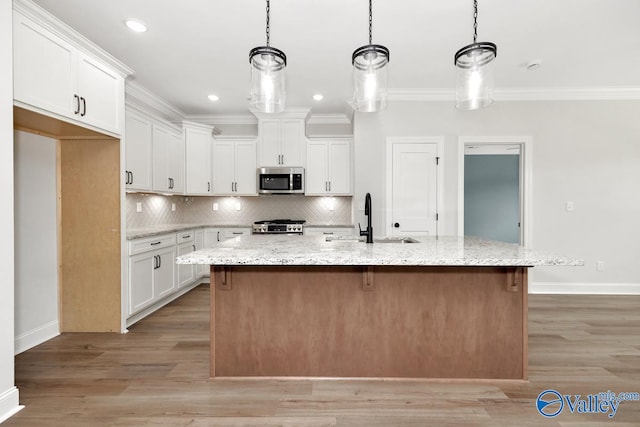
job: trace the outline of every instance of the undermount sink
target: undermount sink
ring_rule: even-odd
[[[399,244],[408,243],[419,243],[419,241],[412,238],[406,237],[402,238],[402,237],[393,238],[395,237],[390,237],[386,238],[374,238],[374,243],[401,243]],[[324,239],[328,242],[365,242],[365,238],[356,236],[339,236],[335,237],[331,236]]]
[[[419,243],[419,241],[412,238],[383,238],[379,239],[374,239],[374,243]]]

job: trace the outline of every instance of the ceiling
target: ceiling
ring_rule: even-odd
[[[250,49],[265,43],[265,0],[34,0],[40,5],[136,71],[134,80],[187,115],[247,114],[250,71],[248,57]],[[640,0],[537,0],[533,1],[479,0],[478,41],[492,41],[499,46],[494,75],[496,92],[573,90],[640,89]],[[272,0],[271,5],[271,45],[284,51],[287,56],[287,108],[311,107],[312,114],[349,114],[352,88],[351,53],[358,47],[368,43],[368,2],[364,0]],[[391,95],[437,93],[449,96],[455,85],[454,52],[472,41],[472,1],[376,0],[373,5],[373,41],[390,49],[389,87]],[[149,29],[144,33],[132,33],[122,22],[127,18],[136,18],[146,23]],[[541,67],[529,71],[525,65],[533,60],[541,60]],[[314,93],[322,93],[325,97],[320,103],[311,99]],[[206,97],[213,92],[221,99],[213,104]]]

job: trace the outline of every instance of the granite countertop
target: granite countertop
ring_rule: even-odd
[[[235,238],[227,241],[214,248],[205,249],[186,254],[177,258],[177,264],[244,265],[376,265],[439,266],[582,266],[583,261],[525,248],[521,246],[471,237],[446,236],[437,238],[428,236],[414,237],[419,243],[382,243],[366,244],[351,237],[337,238],[327,242],[325,236],[310,236],[250,235]]]
[[[209,227],[226,228],[250,228],[252,225],[240,224],[228,224],[222,225],[210,224],[193,223],[189,224],[174,224],[156,225],[137,228],[131,228],[126,230],[126,239],[129,240],[153,236],[166,233],[177,232],[190,229]]]

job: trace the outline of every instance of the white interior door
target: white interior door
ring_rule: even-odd
[[[391,179],[390,188],[391,186],[389,213],[387,228],[387,234],[396,235],[437,235],[437,207],[438,147],[436,143],[406,143],[399,142],[392,143],[391,154],[392,154],[390,175]]]

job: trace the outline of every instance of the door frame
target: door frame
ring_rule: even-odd
[[[533,199],[532,194],[533,184],[532,180],[533,176],[532,170],[533,154],[533,138],[530,136],[458,136],[458,236],[464,236],[464,171],[465,163],[464,161],[466,145],[517,145],[521,146],[520,153],[520,217],[522,226],[520,232],[522,246],[530,246],[534,243],[532,242],[533,224]]]
[[[444,136],[408,136],[404,137],[386,137],[386,195],[385,218],[385,234],[390,236],[392,233],[392,224],[390,220],[392,211],[392,187],[393,179],[392,175],[393,157],[393,145],[397,143],[410,144],[436,144],[437,152],[437,156],[439,160],[436,172],[436,212],[440,214],[440,209],[443,205],[444,195]],[[438,215],[438,219],[436,222],[436,236],[439,236],[444,227],[444,215]]]

